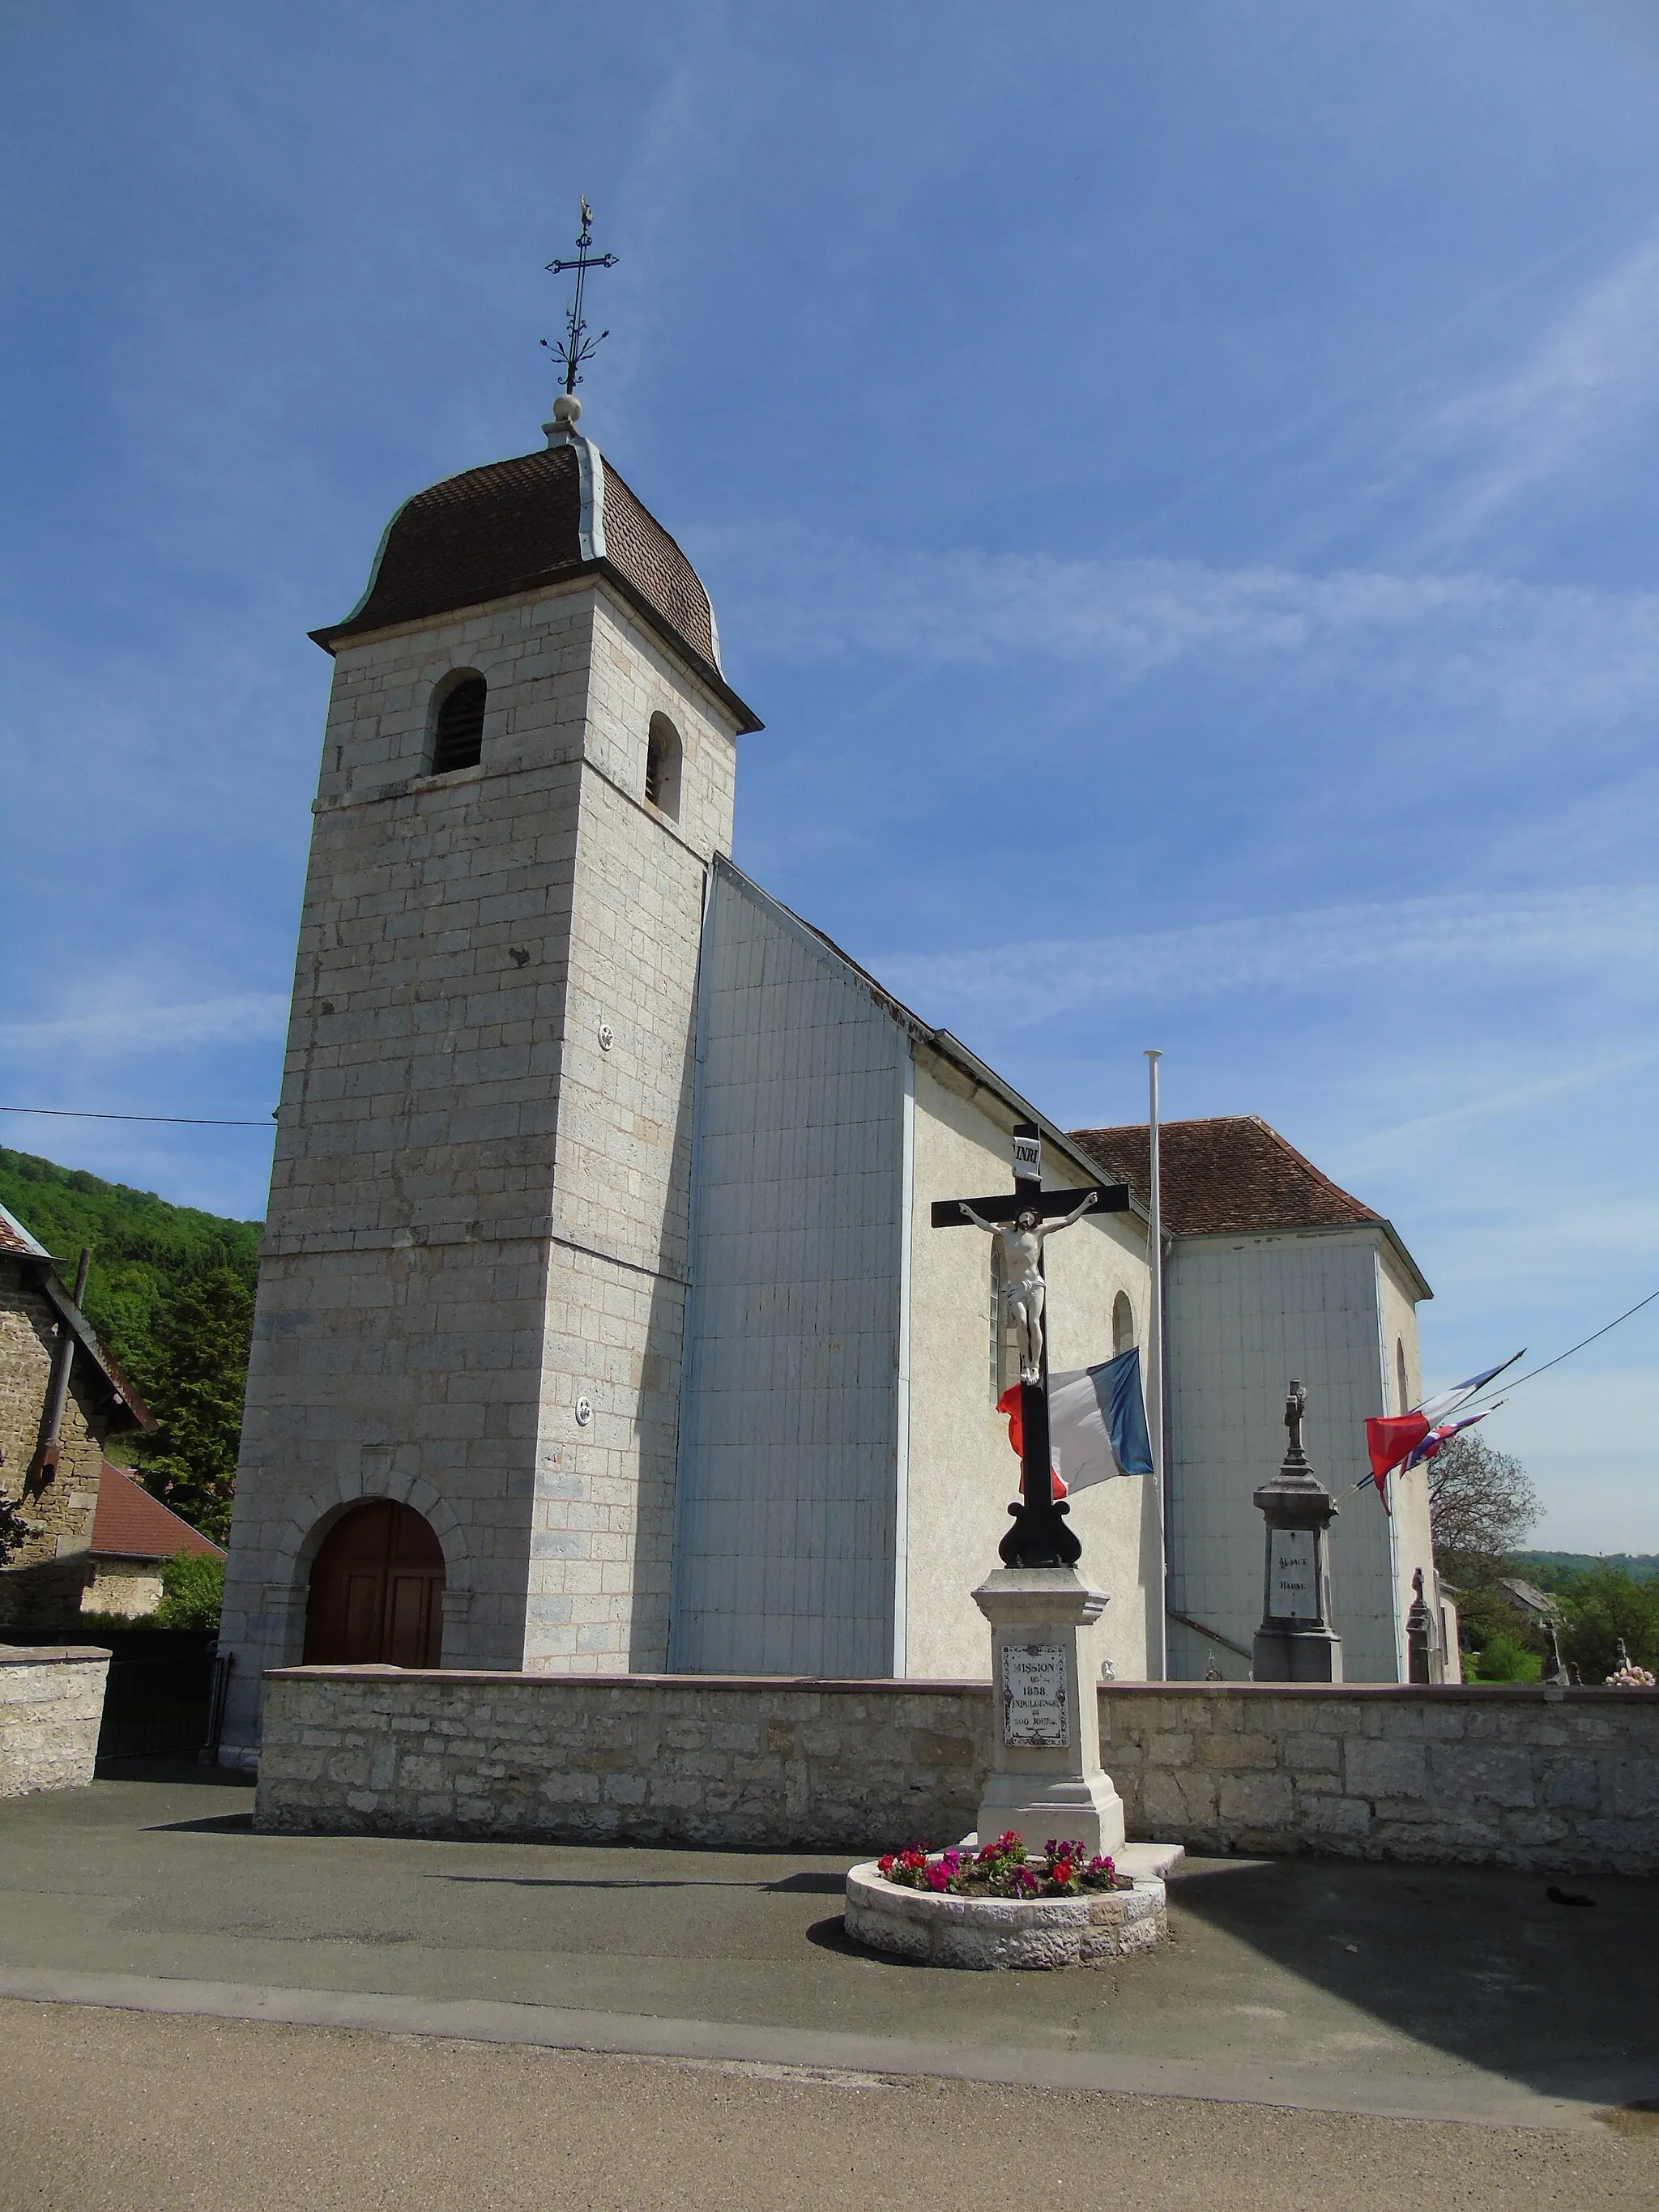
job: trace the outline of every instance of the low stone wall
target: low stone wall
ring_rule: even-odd
[[[1101,1695],[1102,1759],[1123,1797],[1131,1834],[1180,1839],[1191,1850],[1287,1853],[1573,1871],[1659,1872],[1659,1692],[1486,1686],[1324,1687],[1236,1684],[1115,1685]]]
[[[866,1854],[913,1838],[938,1845],[970,1830],[991,1753],[991,1697],[987,1683],[791,1680],[775,1678],[603,1677],[295,1668],[270,1674],[255,1820],[261,1829],[787,1848]],[[1469,1686],[1297,1687],[1230,1684],[1104,1685],[1099,1697],[1103,1759],[1125,1802],[1131,1836],[1182,1843],[1191,1850],[1297,1853],[1586,1871],[1659,1872],[1659,1692]]]
[[[970,1829],[991,1749],[989,1686],[674,1676],[606,1677],[301,1668],[270,1673],[254,1825],[263,1829],[796,1848],[866,1853],[914,1837],[953,1839]]]
[[[0,1647],[0,1798],[86,1785],[93,1779],[109,1659],[108,1651],[82,1646]]]

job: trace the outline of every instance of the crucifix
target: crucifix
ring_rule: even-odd
[[[565,395],[574,395],[581,364],[591,358],[598,343],[610,335],[604,330],[593,340],[587,339],[583,312],[586,274],[590,268],[610,268],[617,264],[617,257],[611,252],[591,256],[592,210],[584,197],[580,198],[580,230],[574,258],[556,258],[545,266],[550,273],[577,272],[574,296],[568,311],[567,337],[556,345],[544,338],[541,342],[565,365]]]
[[[1008,1507],[1014,1522],[998,1549],[1006,1567],[1073,1566],[1081,1555],[1081,1543],[1066,1524],[1066,1505],[1054,1497],[1048,1399],[1048,1358],[1042,1248],[1047,1237],[1073,1224],[1088,1211],[1124,1212],[1131,1202],[1127,1185],[1107,1185],[1054,1192],[1042,1189],[1041,1133],[1034,1124],[1018,1124],[1013,1131],[1014,1189],[1012,1194],[933,1202],[930,1217],[934,1229],[975,1226],[1001,1240],[1004,1264],[999,1328],[1016,1333],[1021,1359],[1022,1497]]]

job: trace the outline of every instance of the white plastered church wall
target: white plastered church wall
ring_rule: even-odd
[[[973,1228],[933,1230],[933,1201],[1012,1188],[1011,1139],[1017,1110],[921,1042],[915,1048],[906,1570],[906,1673],[912,1677],[983,1678],[988,1656],[984,1622],[969,1594],[998,1562],[1019,1478],[1005,1417],[995,1413],[991,1388],[990,1238]],[[1097,1636],[1099,1652],[1120,1679],[1146,1679],[1154,1654],[1160,1581],[1157,1498],[1149,1480],[1126,1480],[1090,1487],[1073,1501],[1071,1522],[1084,1547],[1080,1572],[1110,1598]],[[1058,1372],[1111,1357],[1113,1303],[1121,1291],[1131,1299],[1138,1341],[1143,1341],[1149,1291],[1145,1224],[1137,1215],[1090,1216],[1046,1243],[1051,1367]],[[1064,1188],[1097,1179],[1097,1170],[1045,1145],[1045,1185]]]
[[[700,993],[692,1277],[681,1419],[672,1664],[677,1670],[877,1677],[891,1674],[894,1629],[897,1391],[906,1034],[853,969],[734,869],[718,867],[711,882]]]
[[[446,1551],[445,1664],[620,1666],[664,1644],[673,1398],[650,1363],[670,1340],[658,1283],[676,1236],[682,1273],[689,1148],[681,1125],[704,858],[730,844],[735,726],[602,582],[584,581],[343,642],[337,654],[316,804],[230,1549],[222,1638],[237,1654],[227,1744],[255,1741],[261,1668],[300,1656],[308,1565],[329,1520],[362,1497],[402,1497],[432,1519]],[[475,669],[489,684],[480,765],[436,779],[423,773],[433,686],[454,667]],[[640,1098],[629,1106],[621,1152],[593,1139],[592,1101],[618,1078],[595,1072],[598,1009],[620,1009]],[[686,740],[681,825],[665,825],[642,799],[649,716],[667,711]],[[605,1440],[568,1445],[574,1376],[605,1376]],[[642,884],[654,912],[639,929],[620,916]],[[656,1492],[646,1515],[626,1492],[644,1464]],[[567,1075],[573,1092],[568,1164],[560,1120]],[[630,1578],[642,1552],[651,1592],[640,1607]],[[557,1598],[559,1619],[528,1618],[531,1598]],[[626,849],[613,866],[599,846],[614,833]],[[568,1054],[567,1014],[584,1036]]]
[[[1389,1244],[1385,1239],[1378,1251],[1382,1382],[1376,1412],[1405,1411],[1420,1402],[1422,1389],[1414,1286],[1407,1280]],[[1396,1639],[1401,1680],[1407,1671],[1403,1628],[1415,1595],[1411,1580],[1414,1568],[1423,1569],[1426,1600],[1432,1609],[1437,1595],[1429,1505],[1429,1468],[1426,1465],[1389,1477]],[[1401,1404],[1396,1346],[1404,1349],[1407,1392]],[[1381,1516],[1381,1505],[1369,1492],[1354,1501]],[[1457,1680],[1461,1670],[1454,1662],[1449,1679]]]
[[[1401,1679],[1395,1570],[1389,1523],[1373,1495],[1345,1496],[1367,1471],[1363,1423],[1383,1401],[1378,1231],[1360,1228],[1177,1239],[1168,1270],[1170,1502],[1170,1606],[1248,1649],[1261,1616],[1264,1530],[1251,1492],[1275,1472],[1285,1453],[1284,1394],[1291,1377],[1318,1379],[1308,1407],[1306,1441],[1311,1468],[1341,1504],[1330,1536],[1334,1613],[1349,1681],[1388,1681]],[[1212,1662],[1228,1677],[1248,1678],[1249,1659],[1171,1622],[1170,1674],[1179,1680],[1201,1677]]]

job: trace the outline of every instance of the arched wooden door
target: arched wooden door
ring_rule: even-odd
[[[304,1651],[307,1664],[342,1665],[386,1662],[410,1668],[436,1668],[441,1662],[444,1565],[441,1550],[429,1524],[412,1507],[380,1499],[353,1509],[331,1531],[314,1560],[310,1578]]]

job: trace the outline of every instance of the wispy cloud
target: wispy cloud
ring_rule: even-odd
[[[1504,979],[1537,985],[1593,973],[1601,993],[1650,988],[1659,951],[1659,889],[1638,886],[1505,895],[1454,895],[1346,905],[1197,925],[1174,930],[1082,939],[1048,939],[950,954],[878,956],[871,963],[884,981],[920,1008],[994,1006],[1006,1022],[1013,1007],[1023,1028],[1082,1006],[1190,1003],[1296,989],[1382,972],[1393,979],[1449,977],[1461,998]]]
[[[1500,1117],[1534,1116],[1539,1108],[1595,1089],[1624,1075],[1659,1063],[1659,1048],[1642,1052],[1575,1061],[1531,1079],[1490,1088],[1429,1114],[1415,1115],[1352,1139],[1339,1147],[1343,1173],[1356,1174],[1421,1157],[1425,1139],[1446,1138],[1475,1129],[1487,1134]],[[1529,1212],[1535,1210],[1535,1198],[1528,1193],[1518,1201]],[[1623,1222],[1631,1220],[1628,1203],[1620,1213]]]
[[[229,994],[189,1001],[156,1004],[116,997],[37,1019],[0,1023],[0,1049],[19,1062],[33,1063],[70,1049],[92,1053],[118,1048],[125,1057],[136,1052],[161,1052],[198,1043],[242,1044],[282,1038],[289,1012],[289,997],[274,992]]]
[[[1353,569],[1319,574],[1272,566],[1223,568],[1188,560],[1074,561],[1046,555],[898,550],[788,529],[759,533],[708,533],[697,542],[703,559],[723,580],[746,656],[803,665],[874,654],[922,665],[993,665],[1027,658],[1096,664],[1123,679],[1137,679],[1188,659],[1224,663],[1236,673],[1252,660],[1359,669],[1370,686],[1407,686],[1442,702],[1481,705],[1507,716],[1608,720],[1659,700],[1659,595],[1532,584],[1480,574],[1428,575]]]
[[[1517,370],[1467,391],[1434,411],[1401,448],[1402,463],[1414,471],[1431,465],[1455,466],[1453,490],[1428,542],[1444,544],[1466,540],[1523,495],[1582,466],[1591,453],[1622,445],[1637,422],[1659,408],[1659,239],[1644,244],[1577,300]]]

